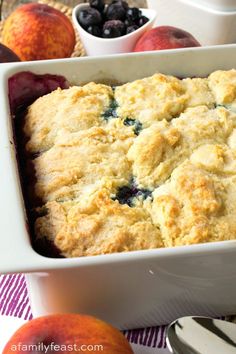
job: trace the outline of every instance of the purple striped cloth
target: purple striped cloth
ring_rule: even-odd
[[[0,278],[0,315],[7,315],[22,318],[28,320],[32,318],[31,308],[30,307],[28,294],[26,286],[25,276],[21,274],[14,274],[12,275],[5,275],[7,276],[1,275]]]
[[[0,275],[0,315],[12,316],[28,320],[32,319],[32,314],[30,306],[26,283],[24,275],[20,274],[14,274],[12,275]],[[128,330],[123,332],[131,344],[132,343],[137,344],[154,348],[166,348],[165,340],[166,328],[164,325],[159,327],[151,327],[143,329]]]

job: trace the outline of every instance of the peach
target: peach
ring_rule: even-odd
[[[18,7],[5,21],[2,34],[2,43],[4,44],[14,51],[23,61],[49,59],[70,57],[73,51],[75,44],[75,33],[72,25],[68,17],[58,10],[47,5],[36,3],[30,3]]]
[[[200,46],[200,44],[190,33],[178,28],[170,26],[159,26],[148,31],[139,39],[135,46],[134,50],[135,52],[146,51],[160,50],[169,49],[192,47]]]
[[[90,316],[77,314],[56,314],[41,317],[31,320],[18,329],[6,345],[2,354],[9,354],[14,352],[16,354],[39,353],[53,353],[64,354],[69,353],[74,354],[79,352],[88,353],[96,353],[100,352],[104,354],[134,354],[128,342],[121,332],[114,328],[110,325],[102,321]]]

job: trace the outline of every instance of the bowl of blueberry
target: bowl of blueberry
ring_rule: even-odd
[[[75,7],[72,14],[73,22],[79,34],[87,54],[92,56],[97,55],[104,55],[111,54],[132,52],[133,49],[137,41],[143,33],[152,28],[156,18],[156,10],[145,9],[134,7],[130,7],[126,1],[120,0],[111,0],[109,4],[105,4],[105,0],[89,0],[89,2],[80,4]]]

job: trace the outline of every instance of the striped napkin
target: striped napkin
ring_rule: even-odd
[[[1,353],[7,341],[17,328],[21,326],[26,321],[32,319],[32,314],[24,275],[20,274],[15,274],[11,275],[0,275],[0,353]],[[128,330],[123,332],[131,344],[135,354],[168,354],[169,352],[166,348],[165,340],[166,330],[166,326],[162,326],[158,327],[151,327],[143,329]]]

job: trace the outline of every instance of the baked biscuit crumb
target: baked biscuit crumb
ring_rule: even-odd
[[[43,202],[54,200],[67,200],[78,197],[83,198],[93,193],[100,188],[105,187],[115,190],[120,186],[128,183],[132,176],[130,167],[130,163],[127,158],[127,152],[132,143],[134,136],[132,129],[123,127],[114,129],[108,126],[106,127],[94,127],[74,133],[68,134],[58,137],[55,144],[52,148],[35,159],[33,161],[37,181],[35,186],[35,190],[37,197],[41,198]]]
[[[149,214],[142,208],[131,208],[126,205],[122,205],[117,201],[112,201],[107,190],[101,190],[96,193],[87,201],[80,200],[72,202],[67,202],[59,204],[56,201],[47,203],[48,214],[36,220],[36,233],[38,237],[48,237],[53,240],[64,256],[69,257],[74,257],[90,255],[94,255],[143,249],[159,248],[163,246],[158,228],[153,225]]]
[[[214,108],[214,98],[209,88],[207,79],[203,79],[197,78],[181,80],[172,76],[166,76],[162,74],[156,74],[151,77],[146,78],[132,82],[116,88],[115,93],[115,98],[119,106],[117,110],[119,116],[124,119],[127,118],[132,118],[137,119],[142,123],[144,127],[147,127],[154,123],[163,119],[170,120],[175,117],[177,117],[189,107],[204,105],[210,108]]]
[[[169,120],[173,117],[179,115],[184,109],[188,101],[188,97],[180,79],[171,76],[167,76],[160,74],[156,74],[151,77],[125,84],[125,85],[117,87],[115,91],[115,98],[119,106],[117,111],[119,116],[124,119],[127,118],[132,118],[137,119],[142,123],[144,127],[150,126],[154,122],[164,119]]]
[[[113,95],[111,87],[99,84],[90,83],[82,87],[77,87],[75,86],[65,90],[58,89],[53,92],[38,99],[29,108],[25,120],[24,133],[29,140],[25,148],[31,153],[35,153],[45,151],[52,147],[58,134],[63,134],[69,132],[75,132],[87,129],[94,126],[99,126],[103,124],[102,114],[107,108],[109,105]]]
[[[212,173],[203,168],[199,168],[199,163],[195,164],[187,160],[173,171],[171,178],[166,184],[156,189],[153,194],[154,198],[152,203],[146,206],[150,212],[154,223],[160,228],[163,241],[165,247],[184,245],[232,239],[236,239],[236,171],[234,171],[234,176],[227,177]]]
[[[200,107],[190,108],[181,114],[179,118],[173,119],[170,123],[164,120],[152,125],[148,128],[143,130],[135,140],[128,152],[128,158],[133,163],[132,167],[134,175],[139,185],[146,188],[154,188],[165,182],[170,176],[173,170],[182,162],[192,154],[192,152],[200,146],[207,143],[226,143],[233,132],[236,122],[236,114],[221,107],[214,109],[209,109],[205,106],[198,106]]]
[[[217,105],[224,105],[235,110],[236,108],[236,69],[231,69],[233,70],[225,71],[219,70],[212,73],[208,78],[209,86],[214,95],[215,101]]]

